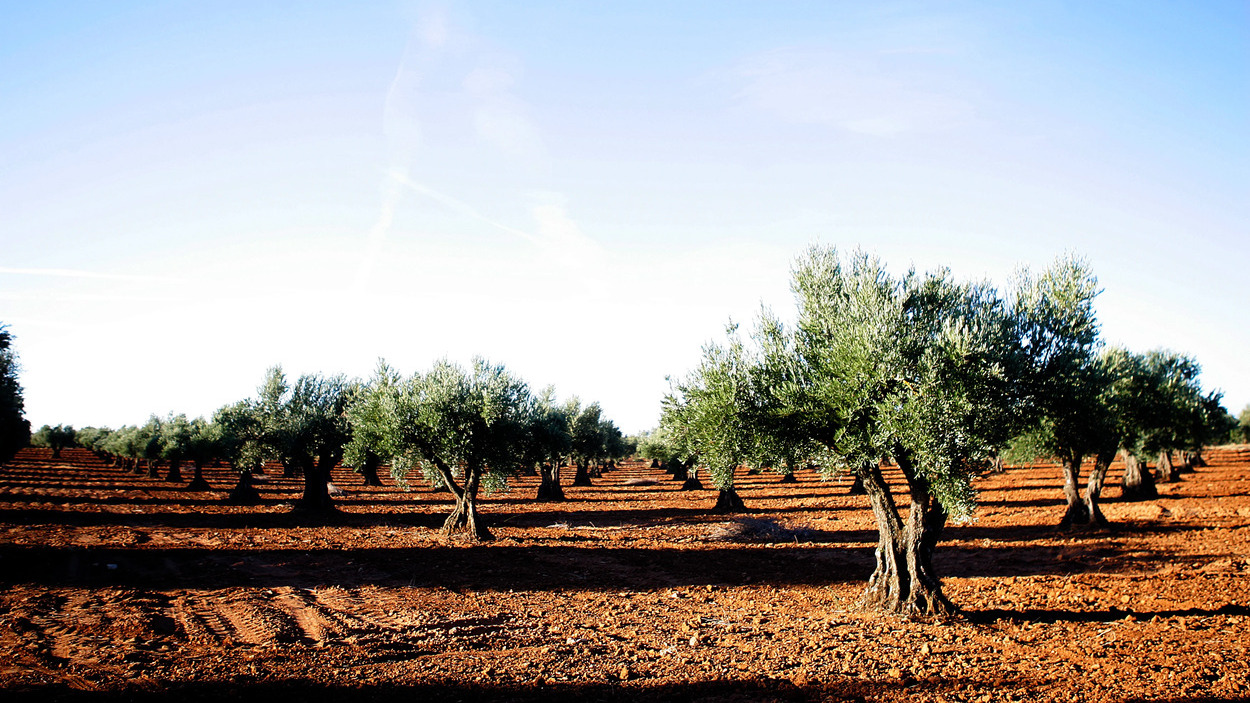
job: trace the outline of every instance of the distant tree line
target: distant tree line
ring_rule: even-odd
[[[185,482],[183,468],[194,468],[188,490],[210,490],[202,470],[212,463],[227,463],[239,473],[229,499],[243,504],[260,500],[252,480],[271,461],[281,465],[285,477],[302,477],[304,489],[295,509],[319,515],[335,511],[330,482],[332,468],[342,463],[360,472],[366,484],[380,485],[379,469],[386,465],[403,486],[415,476],[451,493],[456,504],[443,529],[446,534],[464,533],[475,539],[492,538],[477,509],[478,492],[507,489],[509,478],[519,473],[542,474],[537,500],[565,500],[559,472],[567,465],[576,469],[573,485],[590,485],[591,478],[635,450],[613,422],[603,417],[599,403],[582,404],[576,397],[558,403],[553,387],[534,395],[525,382],[501,366],[476,358],[468,369],[442,360],[428,371],[405,378],[383,363],[369,381],[307,373],[291,382],[280,367],[269,368],[255,396],[220,408],[209,418],[188,419],[185,414],[153,415],[145,424],[118,428],[46,426],[34,433],[33,444],[51,448],[56,458],[65,447],[82,446],[117,467],[174,483]]]

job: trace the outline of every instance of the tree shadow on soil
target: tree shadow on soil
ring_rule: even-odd
[[[314,544],[297,541],[251,549],[235,547],[91,546],[46,546],[0,545],[0,584],[32,583],[48,586],[171,588],[378,586],[440,587],[468,590],[556,590],[563,589],[642,590],[727,584],[824,585],[865,581],[874,567],[875,532],[861,531],[856,535],[865,544],[790,548],[709,538],[686,547],[656,546],[645,541],[606,539],[603,535],[572,533],[546,538],[543,543],[505,540],[488,545],[438,544],[427,546],[342,549],[322,540]],[[1160,560],[1107,543],[1099,546],[1052,545],[985,547],[951,546],[937,551],[937,569],[945,577],[977,577],[1098,573],[1134,568]]]
[[[826,681],[799,685],[787,680],[725,680],[651,684],[647,682],[559,683],[500,682],[496,683],[438,683],[407,685],[384,684],[332,685],[308,680],[258,681],[243,674],[230,682],[165,683],[144,681],[113,691],[80,691],[65,685],[45,685],[5,692],[9,703],[92,702],[108,703],[126,701],[149,703],[174,699],[188,703],[203,701],[311,701],[340,700],[409,703],[416,701],[508,701],[512,703],[542,703],[691,702],[708,703],[768,700],[795,703],[830,701],[896,700],[962,692],[1016,690],[1023,693],[1042,682],[1015,676],[883,680],[833,677]]]
[[[1250,606],[1226,604],[1217,608],[1209,609],[1192,608],[1180,610],[1149,610],[1113,608],[1102,610],[1016,609],[961,610],[961,612],[971,623],[988,624],[1000,621],[1053,623],[1064,622],[1074,623],[1107,622],[1119,621],[1129,617],[1139,620],[1146,620],[1156,617],[1163,619],[1179,617],[1244,616],[1250,615]]]
[[[779,550],[756,546],[682,550],[619,546],[591,549],[561,545],[382,548],[361,550],[291,548],[287,549],[221,549],[94,547],[30,547],[2,545],[0,549],[0,583],[35,583],[46,586],[174,588],[377,586],[439,587],[457,590],[558,590],[563,588],[625,590],[755,583],[782,585],[824,585],[865,580],[873,566],[871,550],[842,548]]]

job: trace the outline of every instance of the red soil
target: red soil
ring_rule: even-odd
[[[797,484],[780,484],[776,475],[741,476],[740,493],[753,512],[739,518],[709,515],[715,492],[681,493],[665,474],[634,463],[604,475],[593,488],[566,488],[566,504],[534,504],[537,478],[523,478],[482,504],[497,541],[483,546],[442,539],[435,530],[450,507],[445,494],[364,487],[351,472],[335,473],[343,515],[319,526],[289,513],[299,483],[275,478],[260,487],[267,504],[240,508],[220,502],[233,479],[223,468],[205,472],[218,491],[200,493],[105,466],[82,449],[52,463],[48,450],[26,450],[0,473],[0,690],[5,701],[303,698],[394,700],[769,700],[1092,701],[1238,699],[1250,693],[1250,448],[1209,449],[1210,465],[1161,488],[1157,501],[1118,503],[1114,466],[1104,512],[1115,524],[1111,530],[1057,532],[1062,510],[1059,470],[1054,466],[1018,467],[977,481],[981,503],[974,523],[949,528],[935,558],[947,593],[965,612],[951,622],[917,621],[854,610],[874,560],[875,530],[864,497],[847,495],[848,483],[801,472]]]

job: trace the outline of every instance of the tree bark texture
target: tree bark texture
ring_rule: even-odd
[[[1161,481],[1171,483],[1180,479],[1176,472],[1172,460],[1170,450],[1161,450],[1159,454],[1157,464]]]
[[[1121,496],[1123,500],[1133,501],[1138,500],[1149,500],[1157,497],[1157,490],[1153,477],[1148,468],[1143,466],[1141,461],[1132,452],[1124,451],[1123,456],[1125,465]]]
[[[859,470],[877,522],[879,534],[875,569],[860,603],[862,608],[912,615],[950,615],[958,610],[942,593],[940,581],[932,565],[932,556],[945,524],[948,515],[931,492],[928,482],[916,473],[903,452],[896,452],[895,460],[902,470],[908,482],[910,501],[907,522],[903,521],[879,466],[867,465]]]
[[[476,500],[481,478],[481,467],[469,465],[466,469],[465,486],[461,488],[447,470],[445,477],[449,488],[456,495],[456,505],[444,524],[442,530],[443,534],[448,536],[463,534],[476,541],[489,541],[495,539],[478,515]]]
[[[1089,516],[1089,524],[1095,526],[1106,526],[1108,522],[1098,506],[1106,474],[1115,456],[1115,451],[1113,450],[1099,452],[1096,457],[1094,466],[1086,483],[1085,496],[1086,509]]]
[[[323,457],[319,460],[307,459],[301,463],[304,485],[303,495],[297,506],[301,511],[319,514],[331,513],[337,511],[329,492],[329,484],[332,467],[336,461],[331,457]]]
[[[1060,528],[1088,525],[1091,519],[1089,507],[1083,499],[1080,493],[1080,470],[1084,455],[1077,453],[1060,456],[1060,461],[1064,480],[1063,489],[1066,501],[1066,511],[1059,524]]]

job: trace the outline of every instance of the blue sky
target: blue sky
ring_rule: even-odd
[[[1019,264],[1039,268],[1067,251],[1087,257],[1105,288],[1098,305],[1106,341],[1139,350],[1165,347],[1195,356],[1234,413],[1250,402],[1244,279],[1250,244],[1250,6],[1243,2],[645,3],[0,3],[0,318],[16,336],[31,422],[122,425],[172,411],[202,414],[252,393],[267,367],[367,376],[379,356],[408,373],[444,356],[466,363],[474,353],[505,363],[533,384],[598,402],[628,432],[654,425],[668,376],[685,374],[729,318],[749,322],[762,303],[787,314],[789,262],[812,242],[875,251],[897,268],[949,266],[960,276],[1006,282]]]

